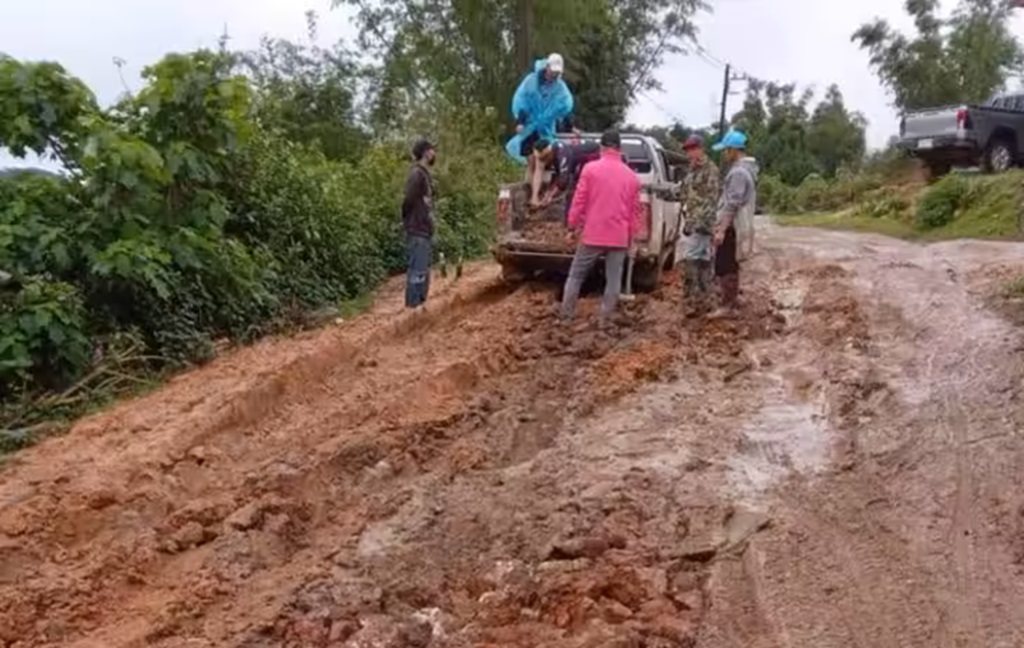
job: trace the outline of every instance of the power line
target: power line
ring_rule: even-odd
[[[685,124],[686,122],[679,116],[666,108],[652,97],[649,93],[642,91],[641,93],[650,103],[653,106],[660,111],[663,115],[674,123]]]

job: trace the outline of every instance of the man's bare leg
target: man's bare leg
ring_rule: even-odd
[[[536,154],[531,154],[529,158],[529,172],[531,189],[530,206],[536,208],[540,202],[540,191],[543,178],[544,164],[541,163]]]

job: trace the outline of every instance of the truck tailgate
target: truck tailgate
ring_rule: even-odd
[[[904,140],[910,141],[937,138],[955,138],[963,135],[957,119],[957,113],[961,106],[948,106],[940,108],[917,111],[909,113],[905,116],[902,136]]]

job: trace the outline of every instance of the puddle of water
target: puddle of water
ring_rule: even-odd
[[[737,452],[726,460],[727,479],[731,487],[744,498],[755,501],[761,500],[772,487],[793,473],[812,474],[824,468],[829,460],[829,433],[827,420],[820,414],[820,408],[808,403],[774,402],[765,404],[743,429],[741,442]]]

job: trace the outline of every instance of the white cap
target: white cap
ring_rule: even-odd
[[[562,56],[557,53],[553,53],[548,56],[546,66],[551,72],[561,74],[564,69],[564,61]]]

